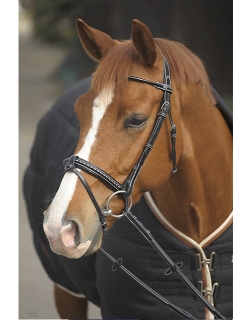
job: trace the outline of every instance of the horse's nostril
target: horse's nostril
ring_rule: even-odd
[[[64,225],[61,231],[61,235],[63,232],[63,237],[66,238],[70,237],[74,241],[74,245],[76,246],[80,245],[81,241],[81,236],[78,224],[76,221],[72,220],[68,220]]]
[[[75,232],[74,241],[76,246],[80,245],[81,242],[80,237],[81,239],[80,234],[79,228],[77,224],[77,222],[76,224],[73,220],[72,223],[75,223],[76,227],[75,225]]]

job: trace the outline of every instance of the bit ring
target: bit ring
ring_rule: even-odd
[[[124,216],[124,213],[118,215],[114,215],[112,212],[112,209],[109,208],[109,203],[113,196],[119,194],[120,192],[123,196],[125,200],[125,209],[124,207],[123,211],[127,211],[131,209],[132,205],[132,198],[130,194],[129,198],[123,195],[125,192],[124,190],[119,190],[110,195],[107,201],[106,206],[102,212],[104,216],[111,216],[118,219]],[[128,200],[129,199],[129,202]]]

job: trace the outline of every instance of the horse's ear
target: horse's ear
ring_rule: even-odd
[[[76,26],[79,38],[84,48],[87,53],[93,60],[98,61],[103,57],[104,57],[109,50],[119,42],[115,40],[114,40],[108,35],[105,33],[90,27],[83,20],[79,19],[77,19]]]
[[[144,24],[135,18],[132,22],[132,36],[131,34],[132,41],[140,56],[143,63],[148,65],[153,67],[156,61],[157,53],[158,49],[157,48],[153,36],[149,28]]]

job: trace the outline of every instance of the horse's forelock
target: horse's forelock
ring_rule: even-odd
[[[160,48],[162,52],[166,57],[170,65],[172,80],[176,83],[192,83],[201,85],[212,104],[215,104],[215,100],[211,92],[209,79],[203,63],[199,57],[193,53],[185,46],[181,43],[165,39],[155,38],[156,43]],[[92,87],[95,91],[96,95],[99,95],[103,88],[114,88],[115,85],[122,89],[123,85],[127,82],[132,63],[139,62],[140,58],[131,40],[126,40],[113,47],[101,61],[98,66],[92,82]]]
[[[98,96],[104,87],[109,88],[114,88],[115,85],[122,89],[122,87],[128,80],[129,71],[132,63],[139,61],[139,56],[130,39],[125,41],[121,42],[110,50],[104,58],[100,62],[97,68],[92,81],[92,87],[95,91]]]

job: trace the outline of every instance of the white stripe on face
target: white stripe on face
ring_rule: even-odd
[[[49,221],[49,226],[47,226],[53,234],[56,237],[60,232],[66,211],[71,200],[73,196],[78,178],[76,175],[69,172],[67,172],[64,176],[61,183],[59,188],[52,202],[47,216],[45,220],[46,225]],[[96,97],[93,103],[92,114],[92,125],[86,137],[82,149],[76,154],[80,157],[88,161],[89,159],[90,153],[95,141],[97,132],[98,132],[99,125],[109,105],[112,101],[114,94],[113,87],[110,91],[106,88],[100,92],[99,97]]]
[[[105,87],[100,93],[98,97],[96,97],[93,103],[92,114],[92,126],[89,131],[85,139],[84,145],[77,155],[81,158],[85,159],[85,160],[89,161],[89,157],[91,150],[91,149],[94,144],[99,125],[107,109],[107,108],[112,101],[114,94],[114,90],[107,90]]]

